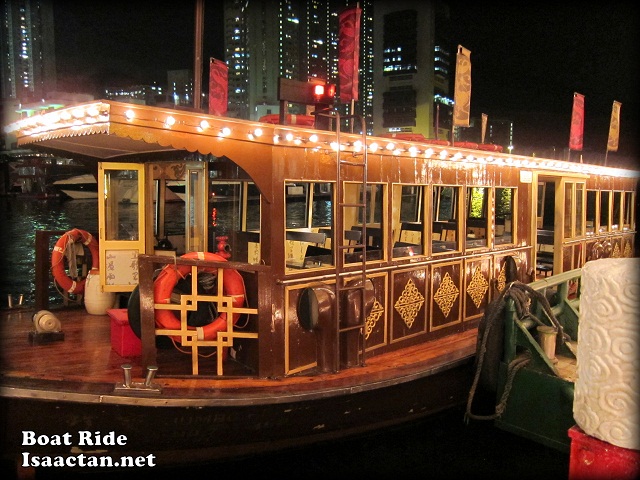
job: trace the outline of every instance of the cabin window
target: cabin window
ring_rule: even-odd
[[[633,192],[624,192],[623,219],[623,230],[626,231],[632,229],[633,207],[634,203],[633,202]]]
[[[584,199],[585,183],[576,183],[575,196],[575,236],[584,236]]]
[[[106,170],[104,176],[104,180],[107,193],[105,197],[105,211],[109,213],[106,218],[105,240],[128,240],[135,241],[139,239],[138,176],[138,170]]]
[[[620,230],[622,209],[622,192],[618,191],[613,192],[612,217],[611,226],[611,230],[614,231]]]
[[[538,183],[538,208],[537,229],[554,230],[555,222],[555,209],[556,187],[555,183],[552,181],[544,181]],[[540,190],[542,190],[542,194],[540,194]]]
[[[609,231],[610,215],[610,192],[606,191],[602,191],[600,195],[600,207],[599,232],[605,232]]]
[[[210,189],[210,211],[212,226],[210,230],[215,230],[215,236],[227,235],[231,247],[233,260],[257,264],[261,263],[260,240],[260,193],[255,184],[251,182],[231,183],[211,182]],[[230,228],[234,229],[233,234],[227,233]],[[214,210],[216,218],[214,222]]]
[[[304,183],[286,183],[285,187],[286,229],[303,228],[308,226],[309,211],[308,196],[307,198],[308,188],[308,184]]]
[[[489,189],[486,187],[467,187],[466,210],[467,214],[466,221],[466,248],[475,248],[482,247],[487,245],[487,235],[488,225],[487,206],[489,194]]]
[[[586,209],[586,235],[593,235],[595,231],[596,226],[597,210],[597,191],[591,190],[587,190]]]
[[[573,212],[573,183],[569,182],[565,183],[564,214],[564,238],[571,238],[573,225],[572,226]]]
[[[245,211],[245,215],[243,218],[243,229],[247,231],[260,231],[260,193],[257,187],[254,183],[244,183],[245,197],[246,201],[244,202],[246,206]]]
[[[458,201],[461,187],[449,186],[434,186],[433,191],[433,207],[432,230],[432,253],[439,253],[458,250],[458,221],[459,217],[458,210]]]
[[[385,245],[383,234],[384,229],[383,218],[384,190],[381,184],[367,184],[365,194],[362,183],[344,183],[344,203],[351,206],[345,206],[343,210],[343,245],[360,244],[365,244],[366,260],[378,260],[383,258],[382,253]],[[361,253],[355,249],[345,249],[344,263],[355,263],[361,261]],[[366,238],[362,239],[363,224],[366,224]],[[358,232],[360,232],[360,238],[357,238]],[[361,207],[362,203],[367,207]]]
[[[311,227],[331,227],[333,223],[332,213],[333,214],[332,205],[333,207],[332,192],[332,183],[324,182],[326,183],[312,183],[312,193],[313,191],[312,206]]]
[[[394,240],[393,257],[403,257],[417,255],[422,253],[423,225],[422,220],[424,187],[417,185],[393,185],[393,224]]]
[[[285,237],[286,267],[292,269],[320,267],[333,264],[332,243],[332,228],[333,216],[332,187],[330,183],[324,182],[286,182],[285,187],[286,232]]]
[[[516,190],[515,188],[495,188],[495,224],[494,228],[495,236],[495,244],[506,244],[513,243],[513,220],[515,217],[514,207]]]
[[[585,183],[580,183],[566,182],[564,189],[565,193],[564,204],[564,238],[569,238],[578,237],[584,235],[583,220],[583,202]]]

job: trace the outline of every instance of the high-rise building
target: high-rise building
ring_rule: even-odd
[[[438,28],[442,28],[441,32],[446,32],[445,25],[447,18],[445,6],[438,2],[426,2],[418,0],[397,0],[375,3],[374,30],[376,34],[374,53],[373,83],[375,87],[373,106],[374,134],[396,132],[419,133],[428,138],[435,138],[437,128],[442,135],[448,114],[446,106],[448,102],[450,80],[449,59],[449,46],[445,35],[436,32]],[[439,24],[435,25],[437,11]],[[436,128],[436,120],[440,123]]]
[[[56,90],[55,50],[52,3],[47,0],[4,0],[2,9],[1,36],[1,86],[3,99],[14,99],[24,102],[36,101],[45,98],[48,93]]]
[[[278,83],[280,78],[304,81],[317,78],[336,84],[338,80],[338,38],[339,34],[338,15],[343,8],[356,3],[343,0],[258,0],[249,2],[245,0],[226,0],[224,9],[225,47],[225,59],[229,68],[229,82],[228,95],[229,115],[243,118],[258,119],[264,115],[279,112]],[[359,1],[363,13],[361,19],[363,36],[361,34],[360,100],[356,106],[358,112],[370,121],[372,114],[373,71],[372,66],[373,50],[372,13],[373,0]],[[304,106],[294,106],[290,113],[303,113]]]
[[[364,0],[357,3],[361,10],[359,73],[359,97],[353,109],[365,118],[368,134],[399,131],[414,132],[433,138],[437,129],[443,139],[450,130],[452,101],[450,84],[452,79],[451,46],[448,31],[449,16],[446,5],[439,1],[427,2],[416,0],[380,1]],[[339,84],[338,68],[339,12],[357,2],[346,0],[225,0],[225,59],[229,68],[229,115],[257,120],[264,115],[279,112],[278,83],[280,78],[304,81],[318,78],[334,84]],[[294,106],[290,113],[304,113],[304,106]],[[337,103],[337,107],[346,113],[350,106]]]

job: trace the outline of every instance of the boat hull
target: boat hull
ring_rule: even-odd
[[[76,457],[81,453],[93,456],[109,456],[114,462],[127,455],[148,457],[158,466],[173,466],[263,452],[345,437],[421,418],[463,403],[466,398],[471,380],[471,367],[469,360],[459,361],[445,369],[378,388],[370,387],[360,391],[355,386],[336,394],[313,395],[277,394],[247,403],[247,396],[238,395],[238,406],[231,397],[223,401],[181,398],[179,402],[151,396],[118,396],[77,393],[73,395],[37,390],[4,388],[0,409],[3,413],[1,438],[5,456],[18,464],[55,456]],[[33,431],[35,437],[70,434],[72,445],[22,445],[24,431]],[[83,433],[96,440],[114,431],[113,437],[126,436],[124,445],[79,445],[78,441]]]

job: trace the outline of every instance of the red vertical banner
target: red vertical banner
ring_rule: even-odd
[[[607,151],[612,151],[617,152],[619,144],[620,120],[620,115],[621,103],[617,101],[614,101],[611,116],[609,133],[607,147]]]
[[[569,147],[570,150],[583,150],[584,117],[585,111],[584,99],[584,95],[574,93],[570,132]]]
[[[359,82],[359,62],[360,40],[360,25],[361,9],[356,6],[344,10],[339,16],[339,34],[338,57],[338,65],[340,92],[340,100],[344,103],[358,100]]]
[[[471,86],[471,70],[470,51],[459,44],[456,62],[456,67],[454,91],[453,126],[469,127],[470,123],[470,108]]]
[[[228,99],[228,65],[224,62],[210,57],[209,88],[209,113],[213,115],[223,116],[227,113]]]

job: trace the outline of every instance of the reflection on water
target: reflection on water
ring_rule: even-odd
[[[3,246],[3,261],[0,265],[0,306],[8,306],[8,294],[12,294],[16,305],[19,293],[24,295],[23,303],[33,305],[35,301],[35,238],[37,230],[60,230],[67,231],[74,228],[79,228],[87,231],[93,235],[97,235],[97,200],[83,200],[63,201],[59,199],[37,200],[27,197],[0,197],[0,224],[5,232]],[[49,294],[50,304],[61,304],[63,299],[52,284]]]

